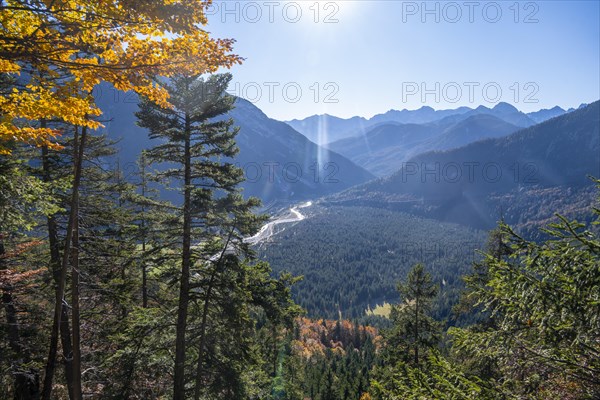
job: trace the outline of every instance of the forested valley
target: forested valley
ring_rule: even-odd
[[[382,187],[390,180],[371,181],[371,173],[334,152],[329,153],[352,176],[327,187],[306,179],[299,194],[280,181],[273,193],[285,193],[273,214],[272,193],[259,199],[264,187],[244,190],[249,178],[238,162],[256,134],[279,157],[298,157],[303,144],[311,155],[326,151],[228,92],[234,76],[225,70],[245,61],[233,52],[234,39],[217,39],[206,29],[208,1],[41,1],[5,0],[0,5],[0,400],[109,399],[403,400],[408,399],[600,399],[600,180],[582,173],[596,148],[598,102],[524,131],[530,144],[537,133],[549,131],[546,148],[557,149],[553,135],[567,123],[577,126],[584,140],[568,154],[579,159],[576,193],[584,193],[567,217],[561,214],[569,199],[548,196],[560,209],[539,211],[531,202],[509,210],[517,228],[501,217],[494,228],[434,216],[447,205],[428,203],[429,198],[397,201],[407,193]],[[110,85],[116,92],[132,94],[137,102],[132,117],[145,136],[135,154],[135,172],[121,162],[120,140],[102,130],[109,122],[93,94],[97,85]],[[304,200],[315,200],[262,240],[253,241],[280,213]],[[485,195],[500,197],[523,189],[506,182],[506,192],[485,191]],[[504,145],[500,142],[477,142],[487,152]],[[535,186],[536,201],[553,188]],[[531,207],[531,222],[516,215]],[[281,134],[279,141],[265,135],[271,128]],[[558,192],[573,193],[565,185]]]

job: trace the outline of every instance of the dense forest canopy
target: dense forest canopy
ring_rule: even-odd
[[[409,214],[374,208],[318,205],[301,210],[309,217],[291,226],[287,226],[269,242],[262,243],[258,250],[259,256],[269,261],[275,271],[284,271],[303,276],[303,280],[296,284],[293,289],[296,301],[307,310],[309,316],[333,318],[364,318],[370,309],[398,300],[398,294],[395,287],[397,282],[405,277],[412,265],[422,262],[429,266],[435,280],[441,287],[435,313],[438,318],[445,319],[451,316],[452,305],[457,301],[462,285],[460,277],[470,271],[471,263],[479,258],[477,250],[482,248],[485,242],[484,232],[457,225],[416,217]]]
[[[218,39],[207,29],[207,16],[216,10],[210,0],[105,1],[81,0],[1,0],[0,15],[0,400],[165,399],[339,400],[448,399],[599,399],[600,395],[600,221],[599,193],[600,101],[569,111],[557,108],[525,114],[505,102],[490,107],[391,111],[368,119],[327,117],[338,141],[329,145],[344,156],[310,141],[323,119],[311,117],[286,123],[269,118],[258,107],[229,93],[233,75],[224,71],[244,60],[233,52],[234,39]],[[407,182],[404,160],[425,164],[496,160],[505,169],[535,160],[540,176],[536,182],[525,182],[508,175],[496,182]],[[279,165],[288,161],[316,174],[274,179],[252,187],[243,164]],[[111,126],[94,89],[104,85],[135,100],[136,105],[119,110],[131,126]],[[144,135],[120,146],[115,129]],[[356,142],[350,134],[366,124],[372,130]],[[120,162],[122,156],[136,161],[133,172]],[[330,168],[340,175],[321,175]]]

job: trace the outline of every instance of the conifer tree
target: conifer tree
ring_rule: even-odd
[[[423,351],[434,347],[439,340],[438,333],[439,329],[438,325],[431,316],[432,306],[433,301],[439,289],[432,281],[431,275],[426,272],[423,264],[416,264],[409,273],[404,283],[399,283],[397,287],[402,299],[402,303],[393,306],[390,317],[393,322],[393,327],[386,336],[386,341],[390,350],[391,362],[402,361],[410,363],[416,367],[420,366]]]
[[[558,222],[542,230],[550,238],[541,244],[527,240],[506,224],[500,222],[497,235],[503,238],[503,251],[493,251],[499,247],[491,247],[484,260],[486,274],[468,277],[468,294],[485,311],[483,323],[462,329],[454,328],[449,330],[456,348],[467,360],[492,359],[495,364],[494,374],[482,374],[493,388],[507,396],[539,398],[597,398],[600,393],[600,308],[598,300],[600,283],[600,241],[596,228],[558,216]],[[600,214],[597,208],[592,209],[597,224]],[[474,372],[481,374],[481,368],[474,368]]]
[[[165,85],[170,95],[171,108],[163,108],[148,100],[142,100],[138,114],[139,125],[148,129],[151,138],[160,138],[164,142],[149,150],[147,154],[148,161],[166,166],[153,177],[163,183],[170,182],[181,194],[181,204],[175,207],[171,225],[165,227],[174,239],[168,244],[179,259],[180,268],[177,279],[179,288],[177,311],[173,399],[183,399],[186,394],[186,357],[190,349],[187,337],[191,302],[199,297],[201,304],[200,341],[196,376],[202,375],[203,349],[210,344],[205,341],[208,315],[211,299],[219,294],[215,286],[219,278],[225,276],[225,272],[240,271],[243,266],[232,255],[248,253],[248,247],[242,240],[243,236],[254,231],[262,220],[249,211],[259,203],[256,199],[243,200],[239,194],[237,186],[242,180],[242,171],[230,161],[238,151],[234,139],[239,129],[233,128],[233,120],[220,117],[232,108],[235,98],[225,92],[231,79],[231,74],[211,75],[205,80],[199,76],[176,76]]]
[[[58,208],[54,199],[48,195],[49,186],[37,178],[29,174],[26,162],[13,156],[0,156],[0,303],[5,315],[5,322],[0,324],[0,368],[4,369],[4,362],[8,363],[12,384],[0,376],[0,383],[3,393],[16,399],[30,400],[39,399],[41,390],[40,383],[40,367],[35,363],[36,349],[34,345],[42,329],[30,322],[37,320],[29,308],[24,305],[23,292],[20,288],[30,286],[41,273],[41,269],[23,262],[21,254],[31,247],[38,246],[41,242],[39,238],[25,236],[35,227],[37,218],[54,213]]]

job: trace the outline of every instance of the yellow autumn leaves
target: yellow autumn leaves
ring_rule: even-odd
[[[229,39],[213,39],[202,27],[206,22],[205,11],[209,0],[158,0],[150,1],[128,0],[47,0],[41,1],[5,0],[0,6],[0,75],[13,77],[15,81],[10,88],[1,87],[0,108],[0,153],[8,151],[7,144],[14,141],[42,145],[52,145],[54,137],[60,133],[40,126],[39,120],[54,120],[95,129],[101,125],[92,118],[101,115],[90,94],[95,85],[104,81],[123,91],[131,90],[147,97],[165,107],[169,106],[167,92],[154,80],[158,76],[168,77],[177,74],[200,74],[214,72],[221,67],[229,67],[242,59],[231,53],[233,41]]]
[[[38,121],[43,119],[49,120],[58,118],[71,125],[86,126],[93,129],[99,128],[100,123],[88,117],[101,115],[100,110],[94,106],[93,101],[90,97],[86,98],[80,97],[77,92],[73,93],[66,91],[64,86],[52,91],[40,86],[27,85],[24,90],[14,89],[0,98],[0,109],[2,113],[0,120],[0,138],[8,139],[13,141],[24,142],[40,146],[45,145],[56,147],[52,140],[59,133],[55,130],[28,125],[24,121]]]

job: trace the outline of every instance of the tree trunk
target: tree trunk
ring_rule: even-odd
[[[147,285],[147,270],[145,262],[143,259],[142,264],[142,304],[143,308],[147,308],[148,306]],[[146,245],[145,238],[143,238],[142,245],[142,253],[145,254],[146,250]]]
[[[73,350],[72,352],[71,336],[69,320],[68,309],[65,304],[62,303],[60,331],[60,335],[68,393],[71,400],[74,400],[72,379],[73,373],[72,358]],[[58,290],[58,282],[60,278],[60,254],[57,223],[54,214],[47,217],[48,236],[50,251],[50,269],[56,285],[56,290]],[[51,182],[51,176],[48,149],[45,145],[42,150],[43,181],[47,183]]]
[[[73,400],[82,400],[81,369],[80,329],[79,285],[79,195],[76,191],[73,207],[75,208],[75,216],[72,243],[72,259],[71,264],[72,286],[71,290],[72,312],[73,352],[72,371],[73,393]],[[76,130],[74,144],[74,154],[76,160],[83,158],[83,153],[79,153],[78,146],[78,134]]]
[[[277,375],[278,350],[277,328],[276,324],[273,322],[271,322],[272,326],[271,328],[272,332],[271,331],[272,334],[273,348],[272,347],[273,355],[272,376],[274,379]]]
[[[58,344],[58,339],[63,311],[64,299],[66,284],[66,279],[70,255],[70,249],[76,217],[76,211],[75,207],[71,206],[67,228],[63,257],[58,279],[56,295],[54,315],[50,342],[42,395],[42,400],[50,400],[51,396]],[[74,160],[74,176],[72,188],[72,198],[71,205],[75,204],[77,197],[81,180],[83,157],[87,133],[87,128],[83,127],[76,160]]]
[[[182,260],[178,312],[176,331],[176,344],[175,357],[174,380],[173,400],[185,400],[185,364],[187,317],[188,313],[189,297],[189,282],[191,263],[191,171],[191,128],[190,117],[186,112],[185,123],[184,180],[183,230],[182,247]]]
[[[203,353],[204,347],[205,335],[207,320],[208,311],[209,305],[209,299],[211,295],[212,290],[215,276],[216,276],[216,269],[213,273],[209,282],[209,286],[206,295],[203,306],[203,312],[200,333],[198,349],[198,356],[196,372],[194,399],[199,400],[201,394],[200,389],[201,389]]]
[[[143,308],[147,308],[148,304],[147,285],[147,271],[145,255],[146,253],[146,225],[145,206],[142,205],[141,211],[142,249],[142,304]],[[140,164],[141,172],[141,183],[142,197],[146,197],[146,165],[145,154],[146,153],[142,152]]]
[[[73,238],[73,254],[72,277],[72,318],[73,330],[72,369],[73,399],[82,399],[81,368],[80,332],[80,318],[79,295],[79,264],[78,260],[79,256],[78,245],[79,247],[79,229],[77,222]]]
[[[414,338],[415,344],[414,342],[415,350],[414,359],[415,365],[418,369],[419,365],[419,342],[418,344],[419,336],[418,328],[419,318],[419,299],[417,296],[415,299],[415,319]]]
[[[233,234],[233,228],[229,234],[223,250],[217,262],[217,265],[210,277],[209,284],[205,295],[199,341],[198,352],[198,359],[197,363],[195,387],[194,398],[195,400],[199,400],[201,395],[200,391],[201,387],[202,370],[203,354],[207,320],[210,298],[214,285],[214,281],[220,268]]]
[[[118,254],[122,254],[123,252],[122,248],[123,244],[123,228],[122,224],[119,224],[119,228],[117,234]],[[117,183],[120,189],[125,181],[123,177],[119,160],[117,160]],[[127,303],[121,302],[121,316],[123,320],[127,317],[129,311],[127,307]],[[121,263],[121,279],[124,284],[127,280],[126,268],[126,263]],[[118,201],[118,208],[121,209],[124,207],[125,203],[122,192],[120,190]]]

